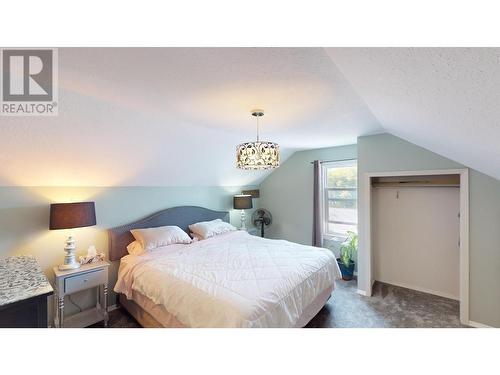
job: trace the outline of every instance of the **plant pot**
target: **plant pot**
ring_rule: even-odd
[[[347,281],[352,280],[355,266],[355,262],[353,261],[352,260],[349,266],[347,266],[342,262],[340,258],[337,258],[337,261],[342,274],[342,279]]]

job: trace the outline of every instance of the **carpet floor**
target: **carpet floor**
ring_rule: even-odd
[[[341,328],[462,328],[459,317],[459,302],[457,301],[429,294],[378,282],[374,284],[372,297],[363,296],[357,293],[357,282],[353,280],[347,282],[342,280],[337,283],[338,288],[333,292],[332,296],[323,309],[308,323],[307,328],[337,327]]]
[[[357,292],[357,284],[356,280],[347,281],[339,280],[335,291],[325,306],[308,324],[306,328],[443,328],[456,328],[463,327],[459,320],[459,305],[458,301],[440,297],[408,289],[377,282],[374,285],[372,297],[361,296]],[[139,328],[140,326],[130,314],[125,309],[117,309],[110,312],[109,327],[114,328]],[[96,328],[102,327],[102,322],[90,327]]]

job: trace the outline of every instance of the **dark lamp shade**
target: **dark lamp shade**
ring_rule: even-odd
[[[253,207],[252,202],[252,196],[250,195],[235,195],[233,199],[233,205],[234,209],[250,209]]]
[[[66,229],[83,227],[96,225],[95,205],[94,202],[80,202],[76,203],[58,203],[50,205],[50,221],[49,228],[50,230],[61,229]]]

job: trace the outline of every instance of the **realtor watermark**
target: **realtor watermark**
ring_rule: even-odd
[[[0,77],[1,81],[0,88],[0,114],[4,116],[54,116],[58,114],[58,49],[47,48],[31,49],[13,49],[3,48],[0,55],[1,71]]]

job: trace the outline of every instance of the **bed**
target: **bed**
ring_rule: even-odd
[[[109,230],[110,260],[121,260],[115,290],[119,294],[120,304],[144,327],[230,327],[234,328],[303,327],[319,312],[335,289],[335,280],[341,276],[334,256],[329,250],[296,244],[288,241],[266,239],[250,235],[244,231],[233,231],[189,244],[177,244],[164,247],[140,256],[129,255],[125,247],[134,240],[131,229],[176,225],[188,233],[189,224],[217,219],[229,221],[229,212],[215,211],[200,207],[182,206],[167,209],[141,220]]]

